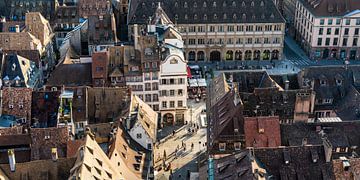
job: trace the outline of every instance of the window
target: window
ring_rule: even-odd
[[[252,44],[252,38],[247,38],[246,44]]]
[[[344,35],[348,35],[349,33],[349,28],[345,28],[344,33]]]
[[[170,108],[174,108],[175,106],[175,101],[170,101]]]
[[[146,69],[150,68],[150,64],[151,63],[147,62],[145,63],[144,64],[144,68]]]
[[[195,45],[196,40],[194,39],[189,39],[188,42],[189,40],[188,44],[191,45]]]
[[[354,35],[359,35],[359,28],[355,28]]]
[[[321,86],[325,86],[326,84],[326,80],[320,80],[320,84]]]
[[[348,39],[347,38],[343,38],[343,41],[342,46],[347,46],[347,41]]]
[[[253,31],[253,26],[252,25],[248,25],[247,27],[246,25],[246,31]]]
[[[345,25],[350,25],[350,19],[346,19]]]
[[[334,38],[333,43],[333,44],[335,47],[338,43],[338,38]]]
[[[158,83],[156,82],[154,83],[152,83],[152,90],[158,90]]]
[[[255,30],[258,31],[262,31],[262,26],[255,26]]]
[[[234,145],[235,150],[240,150],[241,148],[241,143],[239,142],[235,142]]]
[[[100,72],[103,71],[104,68],[102,67],[96,67],[96,72]]]
[[[218,32],[223,32],[224,30],[223,26],[218,26]]]
[[[157,80],[158,78],[158,74],[155,72],[153,72],[152,75],[152,80]]]
[[[179,84],[185,84],[185,82],[184,78],[179,78],[178,81]]]
[[[343,85],[342,84],[342,80],[340,79],[336,79],[336,84],[339,86]]]
[[[198,39],[198,44],[201,45],[205,44],[205,40],[203,39]]]
[[[170,96],[175,96],[175,90],[170,90]]]
[[[162,102],[162,107],[165,108],[167,108],[167,102],[165,101]]]
[[[332,25],[333,23],[333,19],[328,19],[328,25]]]
[[[144,76],[145,80],[150,80],[150,73],[144,73]]]
[[[225,151],[226,149],[226,143],[219,143],[219,151]]]
[[[242,38],[238,38],[236,41],[236,44],[243,44],[243,39]]]
[[[339,35],[339,28],[336,28],[335,31],[335,35]]]
[[[336,25],[340,25],[341,21],[341,19],[336,19]]]
[[[238,33],[239,32],[243,31],[243,26],[242,25],[238,25],[237,28]]]
[[[142,138],[142,134],[141,133],[137,133],[136,135],[137,139],[141,139]]]
[[[351,45],[356,46],[357,46],[358,38],[354,38],[353,40],[353,44]]]
[[[322,45],[322,38],[318,38],[317,45],[320,46]]]
[[[195,26],[189,26],[189,32],[195,32]]]
[[[324,25],[324,19],[320,19],[320,25]]]
[[[215,27],[213,26],[209,26],[209,32],[215,32]]]
[[[153,94],[153,102],[157,102],[158,100],[158,94]]]
[[[205,32],[205,30],[204,26],[198,26],[198,32]]]
[[[331,28],[327,28],[327,35],[331,35]]]
[[[178,101],[178,107],[183,107],[183,101]]]
[[[323,104],[331,104],[332,103],[332,99],[323,99]]]
[[[145,83],[145,91],[151,91],[151,83]]]
[[[151,102],[151,96],[152,98],[151,94],[146,94],[145,97],[145,102]]]
[[[325,45],[328,45],[326,46],[330,45],[330,38],[326,38]]]
[[[319,28],[319,35],[323,35],[323,28]]]
[[[178,96],[183,96],[183,90],[182,89],[178,89],[177,93],[178,91]]]
[[[227,31],[230,32],[234,32],[234,26],[227,26]]]

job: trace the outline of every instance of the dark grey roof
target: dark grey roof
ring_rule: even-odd
[[[360,9],[360,4],[359,0],[299,0],[299,2],[303,4],[310,12],[316,16],[342,16],[347,14],[353,11]]]
[[[212,1],[206,0],[140,0],[136,1],[131,1],[129,12],[129,18],[128,20],[129,24],[145,24],[149,22],[149,17],[153,16],[155,11],[158,6],[158,2],[161,2],[161,6],[165,11],[168,16],[174,23],[181,24],[199,24],[222,23],[284,23],[285,21],[277,9],[272,0],[216,0]]]

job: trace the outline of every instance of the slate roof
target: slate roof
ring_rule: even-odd
[[[63,85],[68,87],[77,86],[83,86],[92,85],[91,64],[92,63],[77,63],[75,64],[60,64],[51,74],[46,84],[48,86],[63,86]]]
[[[281,129],[282,145],[289,146],[297,146],[302,145],[304,139],[308,143],[306,144],[318,145],[323,143],[320,132],[322,129],[322,131],[333,146],[334,148],[339,147],[356,147],[354,146],[360,147],[360,133],[358,130],[360,127],[360,121],[344,122],[345,121],[341,122],[316,123],[296,123],[289,125],[284,125],[286,124],[281,125]],[[359,153],[360,152],[359,148],[355,148],[355,152]],[[348,153],[350,153],[354,150],[350,149]]]
[[[303,4],[310,12],[316,16],[325,16],[323,17],[332,16],[343,16],[353,11],[360,9],[360,4],[358,0],[299,0],[299,2]]]
[[[277,9],[272,0],[244,0],[240,1],[230,0],[216,0],[214,1],[200,0],[139,0],[137,1],[131,1],[128,20],[129,24],[144,24],[148,23],[150,17],[154,15],[154,13],[158,7],[158,2],[161,2],[161,6],[172,21],[176,24],[191,24],[232,23],[284,23],[285,21]]]
[[[300,146],[296,147],[288,147],[270,148],[254,149],[254,157],[259,161],[267,171],[268,175],[271,176],[271,179],[279,180],[288,179],[298,179],[315,180],[324,179],[331,180],[335,179],[332,170],[332,166],[331,162],[326,162],[325,158],[324,147],[322,146]],[[288,162],[286,165],[286,160]]]

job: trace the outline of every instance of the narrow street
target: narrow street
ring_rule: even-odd
[[[169,136],[162,140],[160,144],[154,150],[155,172],[155,179],[169,179],[170,171],[173,175],[172,176],[173,179],[186,179],[189,172],[197,171],[197,167],[198,169],[196,158],[202,151],[206,151],[206,128],[201,126],[200,119],[200,115],[202,111],[205,107],[205,102],[196,103],[193,101],[189,100],[189,106],[187,119],[186,119],[189,123],[180,128],[174,135],[170,134]],[[165,163],[166,167],[171,167],[164,169],[164,162],[163,160],[164,156],[166,160]]]

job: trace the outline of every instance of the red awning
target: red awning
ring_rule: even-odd
[[[187,76],[188,78],[192,78],[191,71],[188,65],[187,68]]]

